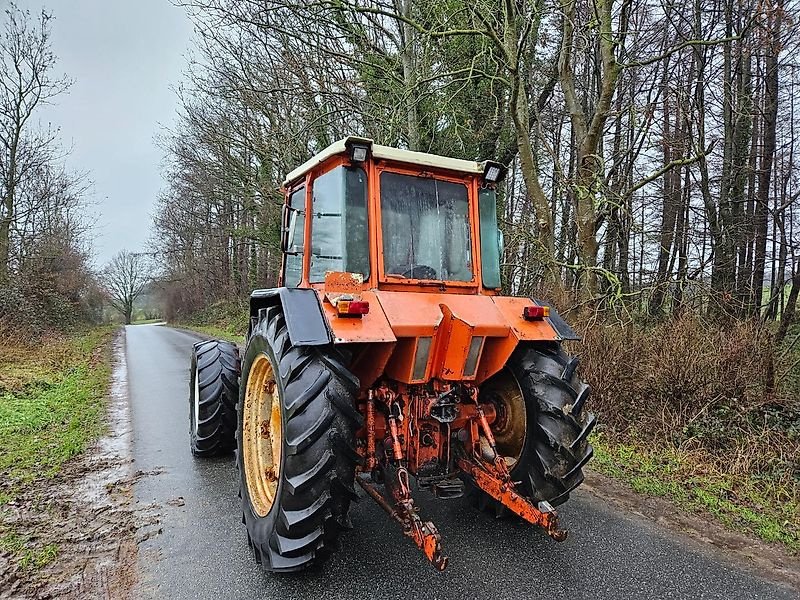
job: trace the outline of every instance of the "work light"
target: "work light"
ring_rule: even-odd
[[[367,160],[370,146],[366,143],[350,141],[347,145],[352,163],[362,163]]]
[[[486,161],[484,168],[483,176],[484,182],[494,184],[502,180],[506,171],[506,167],[499,163],[490,161]]]

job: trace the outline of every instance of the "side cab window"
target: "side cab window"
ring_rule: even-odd
[[[313,199],[312,204],[311,248],[309,281],[313,283],[323,282],[327,271],[344,271],[362,274],[366,279],[369,275],[369,250],[367,218],[367,195],[366,174],[362,168],[339,166],[325,173],[314,180],[312,186]]]
[[[302,280],[304,245],[305,217],[305,186],[293,191],[290,197],[289,206],[293,209],[290,213],[288,238],[283,279],[284,287],[297,287]]]

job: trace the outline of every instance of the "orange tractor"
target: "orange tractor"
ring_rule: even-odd
[[[284,183],[281,288],[253,291],[250,300],[250,324],[241,364],[235,346],[222,341],[197,343],[192,359],[190,405],[191,450],[200,457],[236,449],[244,523],[257,561],[271,571],[298,571],[328,556],[340,531],[352,526],[347,512],[359,485],[392,517],[438,570],[447,566],[435,525],[421,518],[412,496],[412,476],[418,487],[444,499],[474,493],[480,505],[514,513],[560,542],[566,536],[554,511],[583,480],[582,468],[593,455],[587,438],[596,420],[584,410],[590,388],[577,377],[578,359],[563,352],[560,341],[578,339],[574,331],[544,302],[500,295],[502,238],[497,226],[496,187],[506,173],[502,164],[453,159],[378,145],[367,139],[350,137],[335,143],[289,174]]]

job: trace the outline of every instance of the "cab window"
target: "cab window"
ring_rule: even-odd
[[[463,184],[426,177],[420,177],[384,171],[380,177],[380,192],[384,263],[385,274],[394,277],[412,279],[468,282],[473,280],[473,274],[469,214],[468,188]]]
[[[501,236],[497,223],[497,203],[495,190],[490,189],[480,189],[479,196],[480,231],[482,275],[482,282],[484,287],[498,290],[501,286],[501,272],[500,268],[501,254]]]
[[[352,167],[340,166],[322,175],[313,181],[313,189],[310,282],[314,283],[323,282],[327,271],[342,271],[362,274],[366,279],[369,275],[369,254],[367,216],[367,197],[366,174],[360,167]]]

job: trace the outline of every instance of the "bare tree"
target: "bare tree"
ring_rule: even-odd
[[[0,36],[0,282],[8,280],[11,231],[16,219],[16,206],[18,189],[23,181],[52,158],[55,133],[51,131],[39,132],[33,131],[32,118],[39,107],[68,88],[70,82],[64,77],[53,77],[56,60],[50,45],[50,15],[43,11],[36,20],[32,20],[29,12],[21,10],[13,3],[5,11],[5,26]]]
[[[130,324],[136,299],[143,293],[147,285],[151,280],[151,267],[149,259],[146,254],[121,251],[115,255],[103,271],[102,280],[112,306],[121,313],[125,320],[125,324]]]

